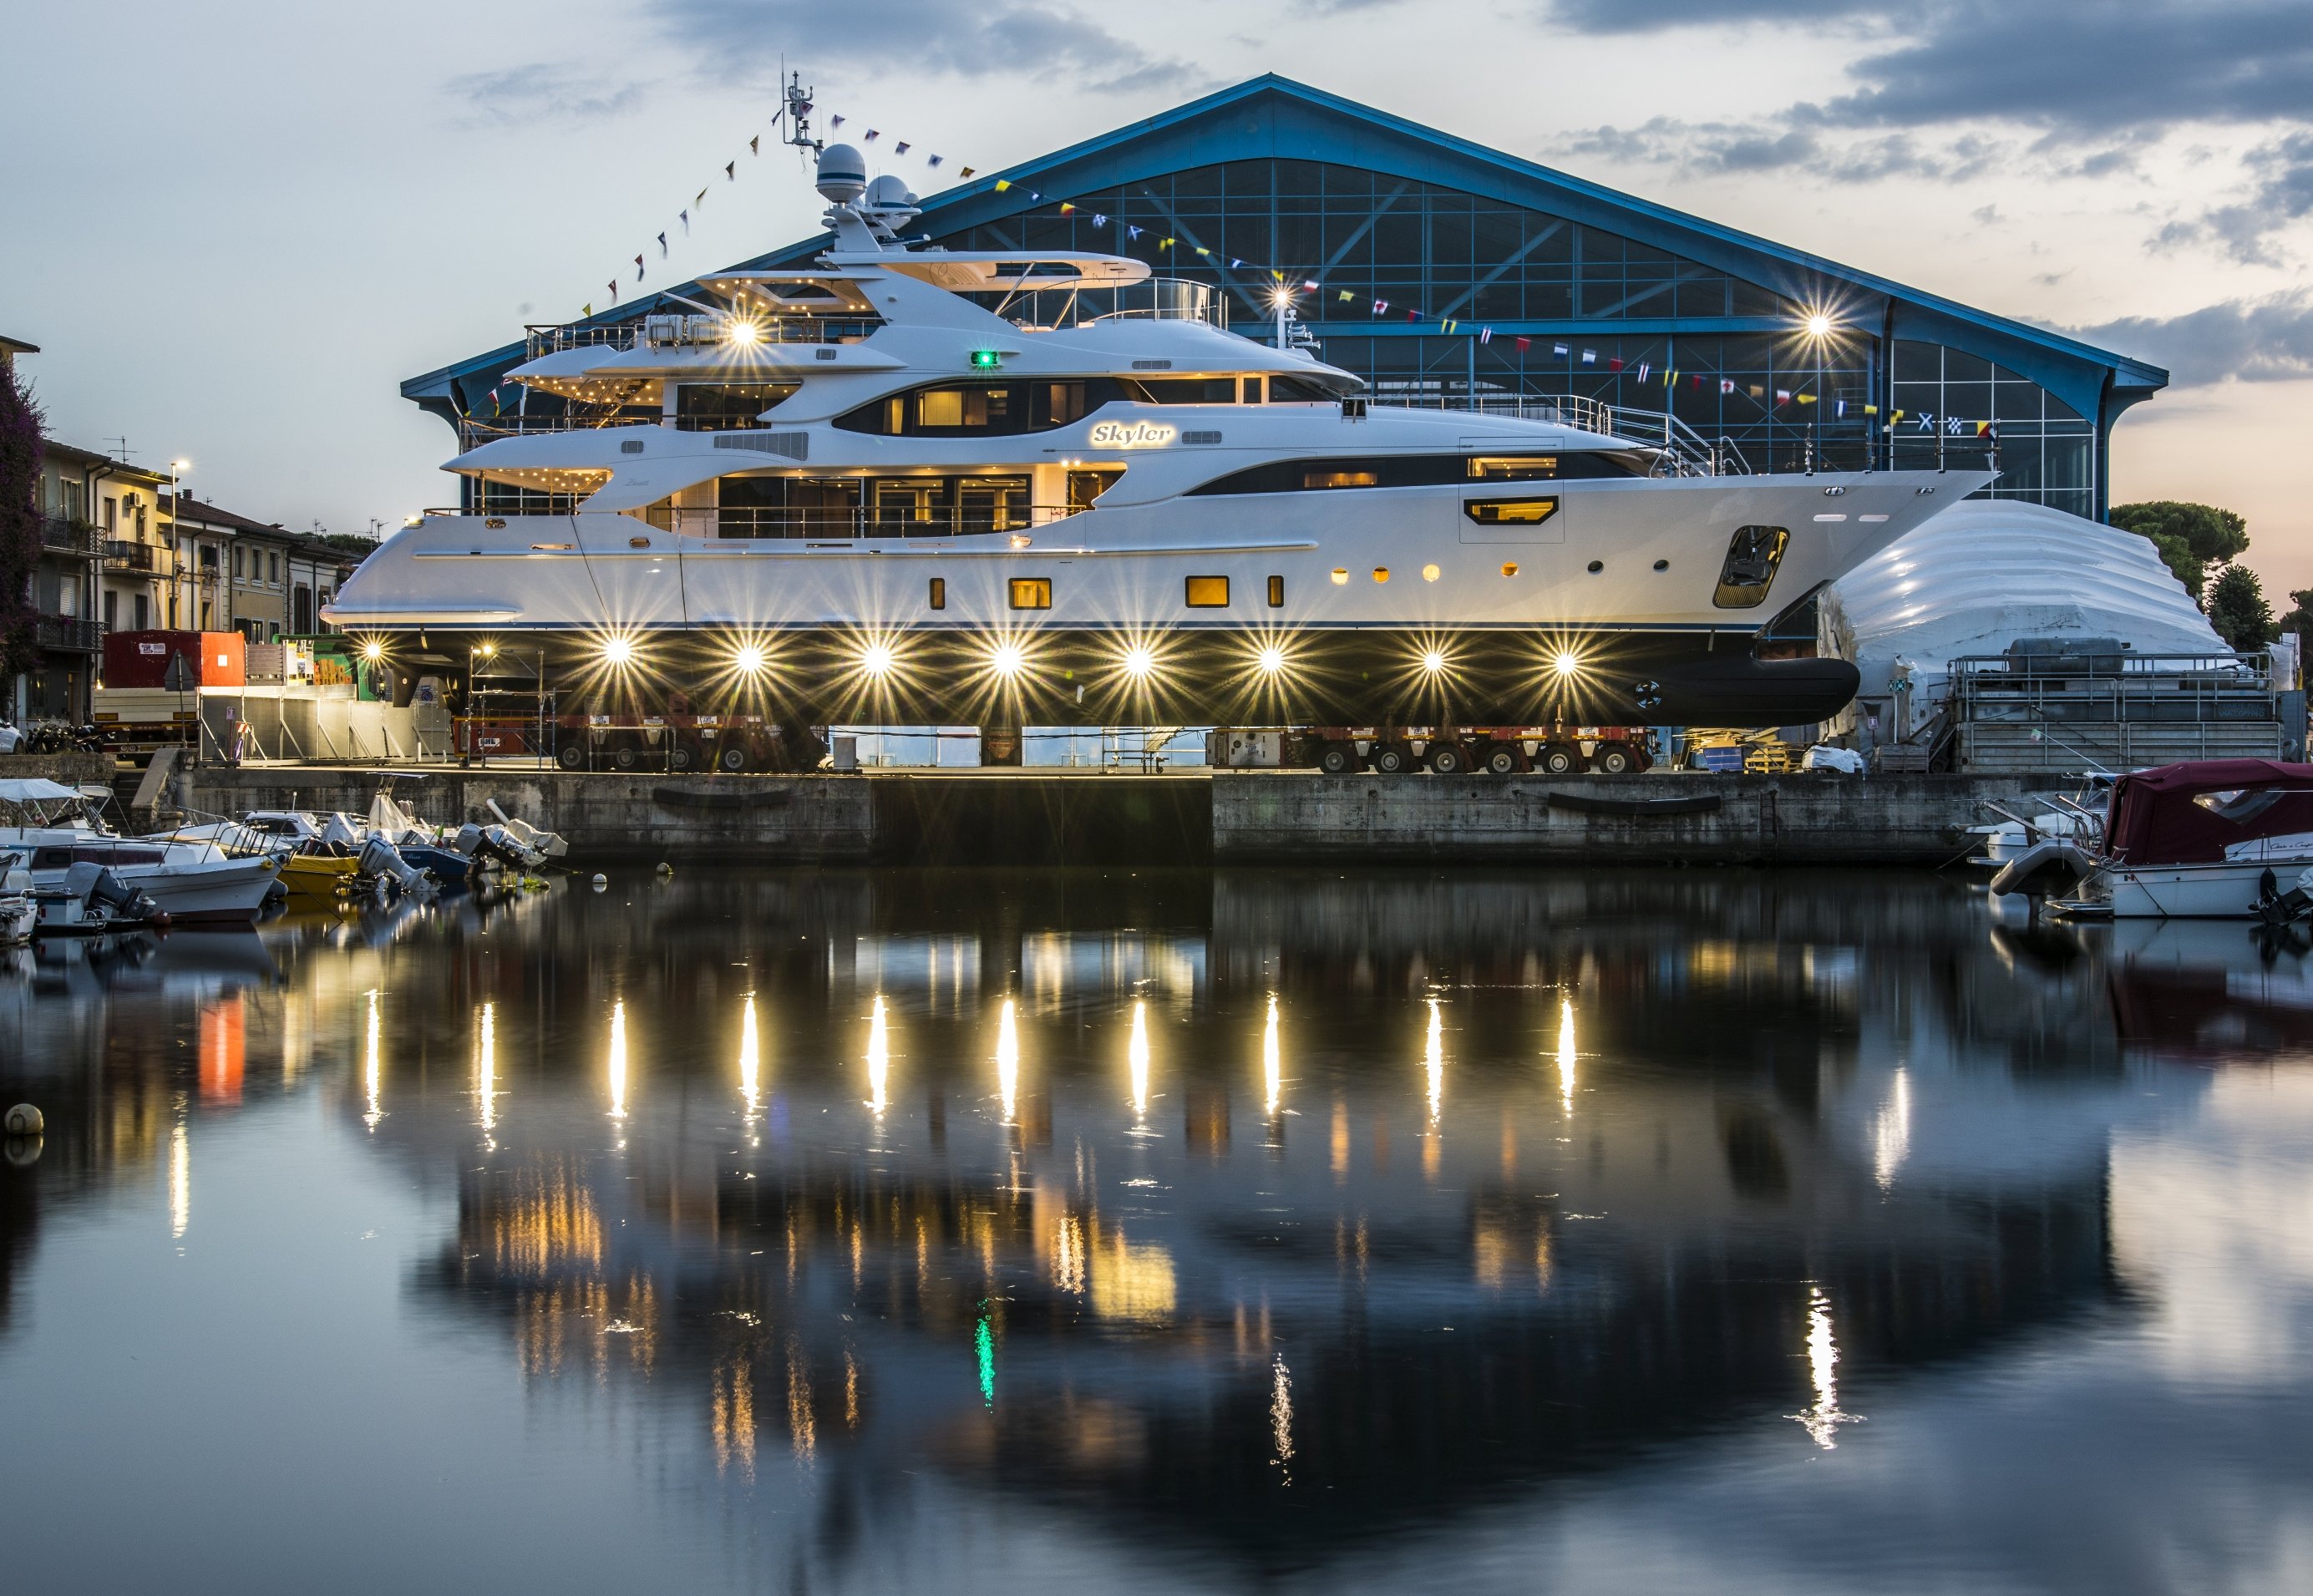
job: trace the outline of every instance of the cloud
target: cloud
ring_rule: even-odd
[[[1819,106],[1795,107],[1794,115],[1834,125],[1914,127],[1991,118],[2037,127],[2063,137],[2134,136],[2189,122],[2246,124],[2303,118],[2313,102],[2313,8],[2298,0],[1937,0],[1881,8],[1885,22],[1902,27],[1905,43],[1855,61],[1849,73],[1866,86]]]
[[[2243,162],[2249,179],[2247,194],[2240,200],[2208,208],[2199,218],[2169,222],[2153,240],[2155,248],[2171,248],[2205,242],[2216,243],[2236,260],[2252,265],[2279,265],[2282,258],[2273,241],[2277,233],[2313,214],[2313,131],[2297,131],[2252,151]]]
[[[1659,116],[1634,127],[1603,127],[1578,131],[1562,138],[1553,153],[1630,163],[1672,165],[1689,177],[1799,171],[1835,182],[1869,182],[1902,175],[1955,182],[1977,176],[2003,154],[2007,146],[1972,133],[1937,145],[1904,132],[1847,142],[1825,138],[1820,129],[1762,121],[1690,123]]]
[[[1185,60],[1158,57],[1072,10],[1034,3],[956,4],[948,0],[857,0],[833,6],[818,0],[655,0],[654,8],[667,33],[729,70],[759,70],[784,52],[792,58],[817,52],[820,60],[851,60],[867,42],[880,68],[914,68],[966,77],[1023,76],[1044,82],[1066,76],[1104,92],[1200,87],[1204,75]]]
[[[2264,299],[2226,301],[2172,318],[2128,317],[2092,326],[2055,329],[2089,342],[2167,367],[2176,387],[2193,387],[2233,379],[2249,382],[2313,379],[2313,290],[2301,289]]]
[[[2063,137],[2135,136],[2191,121],[2237,125],[2303,118],[2313,105],[2313,8],[2298,0],[1551,0],[1545,17],[1579,33],[1619,34],[1750,23],[1816,31],[1834,22],[1886,45],[1859,57],[1847,69],[1859,87],[1827,101],[1796,104],[1774,120],[1844,127],[1919,127],[1992,118],[2036,127]]]
[[[646,85],[631,82],[617,83],[583,74],[568,64],[536,63],[527,66],[453,77],[443,85],[443,93],[470,108],[464,119],[469,125],[523,126],[541,122],[593,120],[620,115],[642,104]]]

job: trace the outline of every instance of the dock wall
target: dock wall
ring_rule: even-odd
[[[2033,786],[2030,776],[1652,775],[1623,777],[1331,776],[1302,772],[1132,775],[1008,773],[686,776],[493,770],[399,773],[394,790],[405,805],[431,821],[488,820],[487,802],[570,839],[573,859],[823,864],[1338,864],[1356,862],[1942,864],[1966,851],[1966,828],[1992,820],[1981,800],[2015,806]],[[277,767],[188,771],[179,790],[190,808],[217,815],[274,807],[365,813],[379,772]]]

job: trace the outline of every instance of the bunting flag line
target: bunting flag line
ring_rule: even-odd
[[[751,154],[760,156],[760,134],[752,137],[749,142]]]
[[[896,141],[893,149],[893,153],[898,156],[906,154],[910,146],[908,141]]]
[[[937,154],[928,154],[927,158],[927,163],[928,167],[936,169],[941,165],[943,158]]]
[[[1529,349],[1531,340],[1527,337],[1520,336],[1515,338],[1516,350],[1522,355]]]
[[[656,235],[657,241],[662,251],[662,259],[668,258],[668,245],[667,235],[664,231]]]
[[[688,237],[690,231],[690,219],[688,210],[686,209],[679,213],[681,222],[684,234]]]
[[[1478,336],[1478,341],[1482,346],[1490,345],[1493,334],[1491,327],[1482,327]]]
[[[735,160],[726,165],[726,180],[735,181]]]
[[[637,270],[637,279],[638,283],[643,280],[644,273],[644,256],[639,252],[634,259]]]

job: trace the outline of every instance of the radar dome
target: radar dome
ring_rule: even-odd
[[[866,164],[862,153],[853,146],[840,144],[828,146],[819,153],[816,184],[817,191],[832,204],[848,204],[858,199],[867,189]]]
[[[912,210],[918,197],[909,190],[903,180],[896,175],[886,174],[872,180],[866,185],[866,204],[869,208],[880,211]]]

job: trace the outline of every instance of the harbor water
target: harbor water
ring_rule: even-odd
[[[0,1102],[39,1106],[47,1127],[0,1162],[0,1478],[11,1583],[26,1591],[2273,1592],[2313,1586],[2313,975],[2305,944],[2233,924],[2027,926],[1933,873],[1779,871],[757,871],[559,878],[543,893],[280,919],[250,932],[48,942],[0,958]]]

